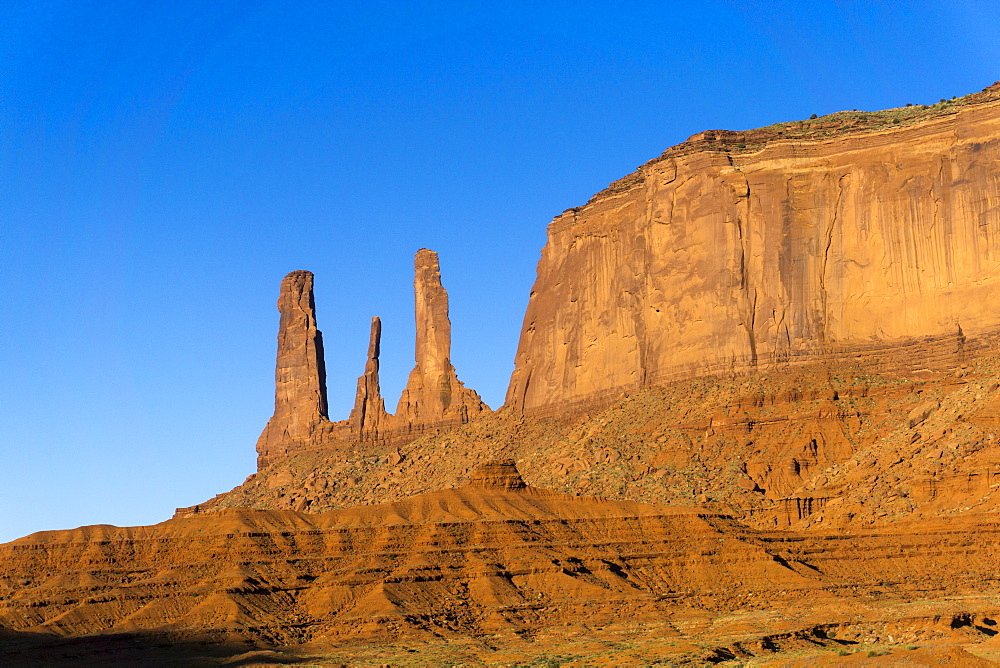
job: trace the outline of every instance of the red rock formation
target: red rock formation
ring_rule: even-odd
[[[59,638],[104,635],[169,648],[179,642],[203,642],[201,665],[261,665],[267,657],[242,654],[231,661],[204,662],[205,647],[227,638],[242,653],[254,648],[315,641],[308,664],[338,662],[368,641],[404,640],[413,653],[442,638],[467,646],[476,637],[512,643],[528,634],[534,657],[565,639],[568,626],[581,641],[582,655],[610,665],[637,665],[633,655],[606,662],[608,645],[593,638],[658,637],[654,661],[703,666],[731,656],[762,656],[787,649],[837,648],[849,643],[921,643],[964,628],[956,642],[986,650],[997,623],[992,585],[1000,560],[994,548],[1000,528],[995,514],[889,526],[856,534],[756,531],[705,508],[670,507],[561,494],[524,485],[511,462],[496,462],[472,473],[471,484],[381,505],[347,508],[323,514],[237,509],[144,527],[89,526],[67,531],[41,532],[0,546],[0,650],[1,665],[79,665],[82,658],[107,661],[113,646],[58,643]],[[187,665],[174,661],[110,661],[116,665]],[[480,664],[511,664],[496,654]]]
[[[379,375],[379,363],[381,324],[379,317],[372,318],[368,357],[363,375],[359,377],[355,405],[349,418],[351,431],[358,438],[365,440],[377,439],[380,432],[390,424],[391,416],[386,413],[383,399],[380,392]]]
[[[315,307],[313,295],[313,273],[306,271],[294,271],[286,276],[281,284],[277,306],[280,314],[275,379],[275,411],[257,442],[258,467],[263,468],[276,458],[295,448],[314,443],[322,432],[328,428],[325,376],[322,335],[316,326]]]
[[[441,283],[437,253],[422,248],[415,257],[416,337],[416,365],[410,374],[395,416],[386,413],[379,385],[379,357],[381,326],[379,318],[373,318],[367,359],[363,375],[359,377],[355,405],[348,420],[332,423],[327,416],[325,377],[322,336],[317,328],[313,296],[313,275],[306,271],[291,272],[282,282],[278,303],[280,315],[276,376],[275,412],[258,440],[258,469],[262,469],[291,452],[318,448],[341,447],[351,441],[405,442],[429,430],[463,424],[489,409],[475,392],[461,384],[450,360],[451,336],[447,294]]]
[[[470,474],[469,487],[474,488],[512,490],[518,490],[527,488],[513,459],[488,461]]]
[[[415,256],[415,270],[416,362],[398,404],[395,419],[396,430],[409,433],[418,432],[436,426],[467,423],[471,417],[489,410],[474,391],[465,387],[459,380],[450,359],[451,349],[451,325],[448,313],[448,296],[442,284],[437,253],[427,249],[420,249]]]
[[[584,206],[568,210],[551,223],[526,314],[506,404],[520,410],[558,412],[573,404],[619,397],[623,391],[673,380],[827,357],[841,353],[907,345],[929,338],[977,337],[1000,326],[1000,98],[995,87],[964,100],[913,110],[838,115],[744,133],[715,131],[698,134],[602,192]]]
[[[396,418],[385,414],[378,385],[379,321],[375,319],[352,420],[330,424],[323,403],[322,347],[313,314],[311,273],[295,271],[282,284],[275,416],[262,436],[262,460],[354,432],[353,440],[278,461],[230,493],[154,527],[99,526],[35,534],[0,547],[0,665],[180,664],[177,641],[188,642],[188,662],[209,660],[201,643],[228,640],[235,655],[215,663],[412,663],[414,651],[439,663],[521,664],[560,654],[598,665],[707,664],[788,652],[782,665],[825,665],[847,651],[846,663],[990,665],[969,652],[997,657],[996,544],[1000,529],[1000,335],[998,326],[1000,88],[881,128],[878,115],[789,142],[780,127],[742,133],[703,133],[554,223],[525,325],[510,402],[530,414],[501,411],[452,431],[415,440],[413,434],[467,415],[482,403],[459,383],[450,362],[450,325],[435,254],[417,253],[417,360]],[[572,404],[671,378],[682,380],[640,390],[599,411]],[[703,375],[746,367],[760,373]],[[510,457],[523,462],[528,485]]]

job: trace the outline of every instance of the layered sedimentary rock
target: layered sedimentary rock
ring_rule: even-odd
[[[415,276],[414,280],[416,329],[415,364],[398,404],[394,419],[396,428],[402,431],[418,432],[432,426],[467,423],[471,417],[488,410],[476,392],[464,386],[451,362],[451,324],[448,311],[448,296],[442,284],[437,253],[427,249],[420,249],[414,258]]]
[[[349,419],[351,432],[361,439],[371,439],[378,438],[379,433],[389,426],[391,417],[386,413],[379,383],[379,363],[381,328],[381,320],[377,317],[372,317],[367,361],[363,375],[359,376],[355,404]]]
[[[350,508],[323,514],[238,509],[146,527],[96,526],[37,534],[0,546],[0,633],[27,641],[55,643],[59,637],[101,634],[163,649],[198,640],[226,638],[245,652],[253,647],[323,641],[328,654],[303,663],[324,664],[357,648],[359,640],[405,640],[412,652],[441,637],[465,645],[478,635],[494,648],[529,637],[535,654],[573,631],[587,655],[602,649],[594,638],[658,638],[657,662],[704,665],[735,656],[767,655],[782,649],[831,648],[863,642],[902,643],[948,638],[967,646],[995,635],[996,600],[986,592],[1000,563],[993,547],[1000,532],[995,515],[905,525],[844,535],[761,532],[746,528],[723,514],[698,509],[569,496],[524,486],[511,462],[495,462],[471,475],[472,484],[381,505]],[[0,642],[0,661],[5,665],[53,665],[30,654]],[[122,648],[98,645],[91,650],[106,662]],[[266,656],[239,656],[223,665],[262,663]],[[65,646],[67,664],[81,659],[83,646]],[[624,655],[613,665],[653,664]],[[958,600],[943,604],[927,601],[956,592]],[[510,665],[499,656],[475,663]]]
[[[558,412],[572,405],[621,396],[622,391],[680,379],[824,358],[850,352],[896,348],[935,338],[953,349],[1000,326],[1000,133],[1000,86],[966,99],[920,109],[869,114],[845,112],[827,118],[742,133],[713,131],[698,134],[551,223],[525,318],[506,404],[520,410]]]
[[[472,473],[470,477],[469,486],[473,488],[515,490],[527,488],[519,472],[513,459],[487,461]]]
[[[275,409],[257,443],[259,468],[265,466],[276,457],[303,445],[314,443],[328,426],[325,374],[322,333],[317,329],[313,288],[313,273],[306,271],[294,271],[285,276],[281,283],[277,305],[280,314],[275,377]]]

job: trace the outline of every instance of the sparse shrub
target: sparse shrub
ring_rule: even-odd
[[[900,119],[896,118],[892,120],[893,124],[898,124],[900,123]]]
[[[849,650],[842,648],[840,648],[836,650],[836,655],[841,656],[846,656],[850,654]]]
[[[809,118],[810,118],[810,120],[816,119],[818,118],[817,114],[813,113]]]
[[[574,661],[581,657],[568,655],[547,656],[543,655],[534,659],[530,666],[544,668],[558,668],[564,664]]]

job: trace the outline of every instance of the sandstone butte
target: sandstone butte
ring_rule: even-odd
[[[1000,492],[1000,83],[972,95],[934,105],[838,114],[742,132],[706,131],[676,146],[551,223],[526,314],[505,406],[493,412],[460,382],[451,361],[448,305],[436,253],[423,249],[415,257],[416,362],[394,414],[387,413],[379,385],[380,321],[375,319],[349,419],[330,421],[311,273],[293,271],[280,284],[275,411],[258,441],[259,469],[240,486],[150,527],[97,526],[34,534],[0,546],[0,664],[269,665],[830,665],[992,665],[1000,659]]]

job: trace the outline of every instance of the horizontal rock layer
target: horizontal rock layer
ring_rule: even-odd
[[[217,636],[263,644],[436,638],[537,636],[581,624],[591,636],[605,629],[627,629],[631,638],[649,623],[682,644],[664,646],[663,657],[698,651],[704,659],[766,653],[799,637],[809,646],[837,645],[830,637],[912,637],[919,633],[941,634],[964,626],[981,641],[991,630],[975,631],[977,624],[996,624],[988,597],[963,596],[963,610],[912,602],[952,592],[979,592],[996,578],[998,560],[990,546],[1000,532],[995,516],[918,524],[854,534],[767,533],[751,530],[716,512],[560,495],[543,490],[486,484],[432,493],[392,504],[354,508],[319,515],[242,509],[133,529],[101,526],[34,534],[0,547],[0,637],[31,633],[56,635],[170,633],[164,648],[184,638]],[[471,477],[481,482],[512,471],[509,462],[497,462]],[[713,638],[726,644],[709,656]],[[0,660],[13,658],[0,646]]]

